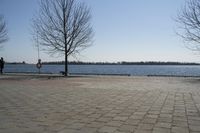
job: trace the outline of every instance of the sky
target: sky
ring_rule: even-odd
[[[92,18],[91,23],[95,33],[93,45],[85,50],[75,57],[70,57],[70,60],[96,62],[107,62],[130,61],[136,62],[137,61],[167,61],[190,62],[200,62],[200,55],[191,51],[184,46],[186,45],[180,37],[175,33],[177,25],[174,20],[176,17],[178,12],[185,3],[185,0],[83,0],[91,9]],[[7,24],[9,39],[4,45],[4,47],[0,52],[0,56],[4,57],[5,60],[9,62],[20,62],[24,61],[30,63],[36,63],[38,58],[37,55],[37,50],[34,46],[35,43],[32,38],[31,29],[32,31],[31,23],[38,10],[38,0],[0,0],[0,14],[4,15]],[[64,60],[64,57],[53,57],[42,51],[40,51],[40,58],[44,61],[59,61]]]

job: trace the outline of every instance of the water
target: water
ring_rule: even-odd
[[[157,75],[163,75],[182,76],[200,76],[200,66],[196,65],[69,65],[69,73],[76,74],[127,74],[133,76],[138,76]],[[14,65],[6,64],[5,67],[4,71],[7,72],[23,72],[30,73],[34,72],[34,73],[38,72],[38,70],[35,65],[20,64]],[[64,71],[64,65],[43,65],[42,69],[41,67],[41,72],[44,73],[54,73],[52,74],[60,73],[60,71]]]

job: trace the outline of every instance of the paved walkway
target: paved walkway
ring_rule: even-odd
[[[89,77],[59,78],[48,79],[44,78],[40,79],[30,78],[28,80],[17,78],[6,76],[6,79],[0,77],[0,133],[196,133],[200,132],[200,80],[192,78],[146,77]]]

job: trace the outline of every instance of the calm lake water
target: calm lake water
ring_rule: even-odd
[[[69,65],[69,73],[74,74],[127,74],[133,76],[138,76],[157,75],[164,75],[183,76],[200,76],[200,65]],[[22,64],[18,65],[10,65],[6,64],[5,67],[4,71],[7,72],[34,72],[34,73],[38,72],[38,70],[35,65],[26,65]],[[55,73],[60,73],[60,71],[64,71],[64,65],[43,65],[42,69],[41,67],[41,72],[44,73],[52,73],[57,74]]]

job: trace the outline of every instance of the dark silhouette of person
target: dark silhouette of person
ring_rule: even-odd
[[[4,73],[3,72],[4,66],[5,61],[4,63],[3,57],[1,57],[0,62],[0,74]]]

